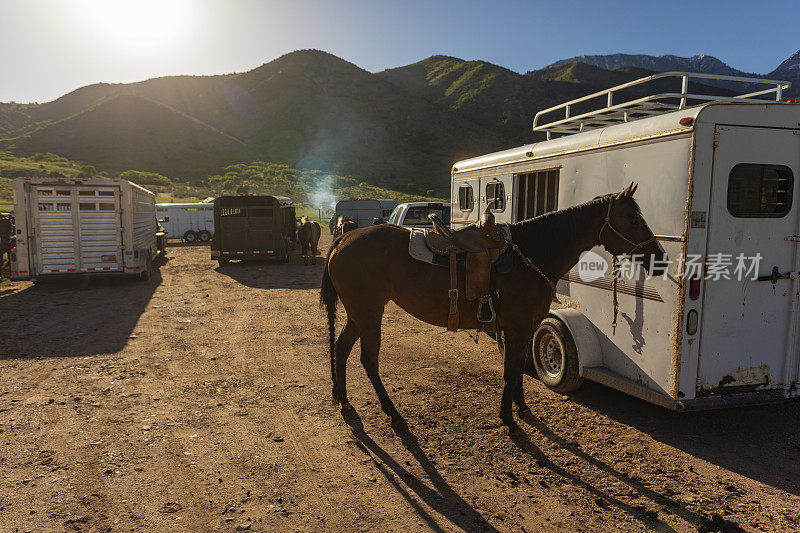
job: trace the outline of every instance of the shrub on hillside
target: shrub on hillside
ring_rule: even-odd
[[[119,174],[119,178],[133,182],[139,185],[157,185],[168,186],[172,184],[172,181],[167,177],[157,173],[129,170]]]

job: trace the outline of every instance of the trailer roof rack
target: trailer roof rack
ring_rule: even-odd
[[[791,83],[786,81],[700,73],[680,72],[675,71],[654,74],[545,109],[536,113],[533,123],[533,131],[545,131],[549,140],[552,133],[572,134],[682,109],[713,101],[764,103],[767,99],[758,97],[774,94],[774,101],[782,102],[782,91],[790,87]],[[656,81],[664,78],[681,78],[681,91],[677,93],[670,92],[653,94],[620,103],[614,105],[614,92]],[[742,86],[751,89],[766,86],[766,88],[731,96],[692,94],[688,92],[689,80],[718,80],[746,84]],[[606,106],[571,116],[572,106],[606,96]],[[563,118],[542,123],[542,117],[558,111],[563,112]],[[691,105],[686,105],[691,101],[697,101]]]

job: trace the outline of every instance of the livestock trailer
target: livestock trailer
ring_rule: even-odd
[[[156,208],[159,222],[165,230],[168,238],[179,238],[188,243],[202,242],[207,243],[211,241],[214,230],[214,207],[212,203],[167,203],[163,204],[156,204]]]
[[[213,205],[215,230],[211,246],[211,259],[224,264],[231,259],[256,259],[273,258],[287,260],[290,247],[296,240],[296,229],[295,208],[291,199],[283,197],[243,195],[245,196],[224,196],[216,198]]]
[[[360,229],[373,225],[373,219],[377,218],[388,219],[393,210],[398,204],[396,200],[382,199],[359,199],[355,200],[342,200],[336,203],[335,212],[337,219],[343,216],[355,221]]]
[[[488,207],[499,222],[512,223],[585,202],[638,181],[636,197],[643,215],[668,255],[668,270],[665,276],[651,277],[639,268],[618,279],[619,324],[613,330],[611,255],[597,246],[556,284],[562,306],[552,305],[549,318],[564,327],[539,325],[532,339],[531,362],[540,376],[545,372],[553,380],[565,375],[569,365],[577,365],[582,376],[671,409],[697,409],[766,401],[796,395],[800,369],[798,318],[800,291],[800,194],[793,194],[800,172],[800,106],[780,97],[788,82],[685,73],[657,74],[538,112],[533,130],[546,132],[548,140],[455,163],[452,169],[453,226],[474,223]],[[741,82],[746,92],[731,98],[687,93],[688,80],[697,78]],[[680,91],[656,94],[617,104],[619,90],[673,76]]]
[[[123,179],[19,177],[13,183],[17,242],[12,257],[12,280],[36,279],[59,276],[123,274],[149,278],[159,251],[157,240],[158,225],[156,220],[155,195],[148,190]]]

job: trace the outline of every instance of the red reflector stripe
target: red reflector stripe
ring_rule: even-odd
[[[67,272],[74,272],[77,270],[75,269],[67,269]]]
[[[126,267],[126,269],[130,270],[134,270],[140,268],[138,267]]]
[[[103,270],[110,270],[110,267],[103,267]]]

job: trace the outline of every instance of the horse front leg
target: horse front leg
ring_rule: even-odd
[[[502,421],[508,428],[511,435],[518,435],[523,431],[515,421],[512,410],[512,404],[516,403],[519,407],[520,417],[530,416],[531,412],[525,401],[522,384],[524,363],[528,344],[533,330],[529,328],[516,328],[506,329],[504,333],[505,341],[504,350],[504,386],[500,408],[500,417]]]

